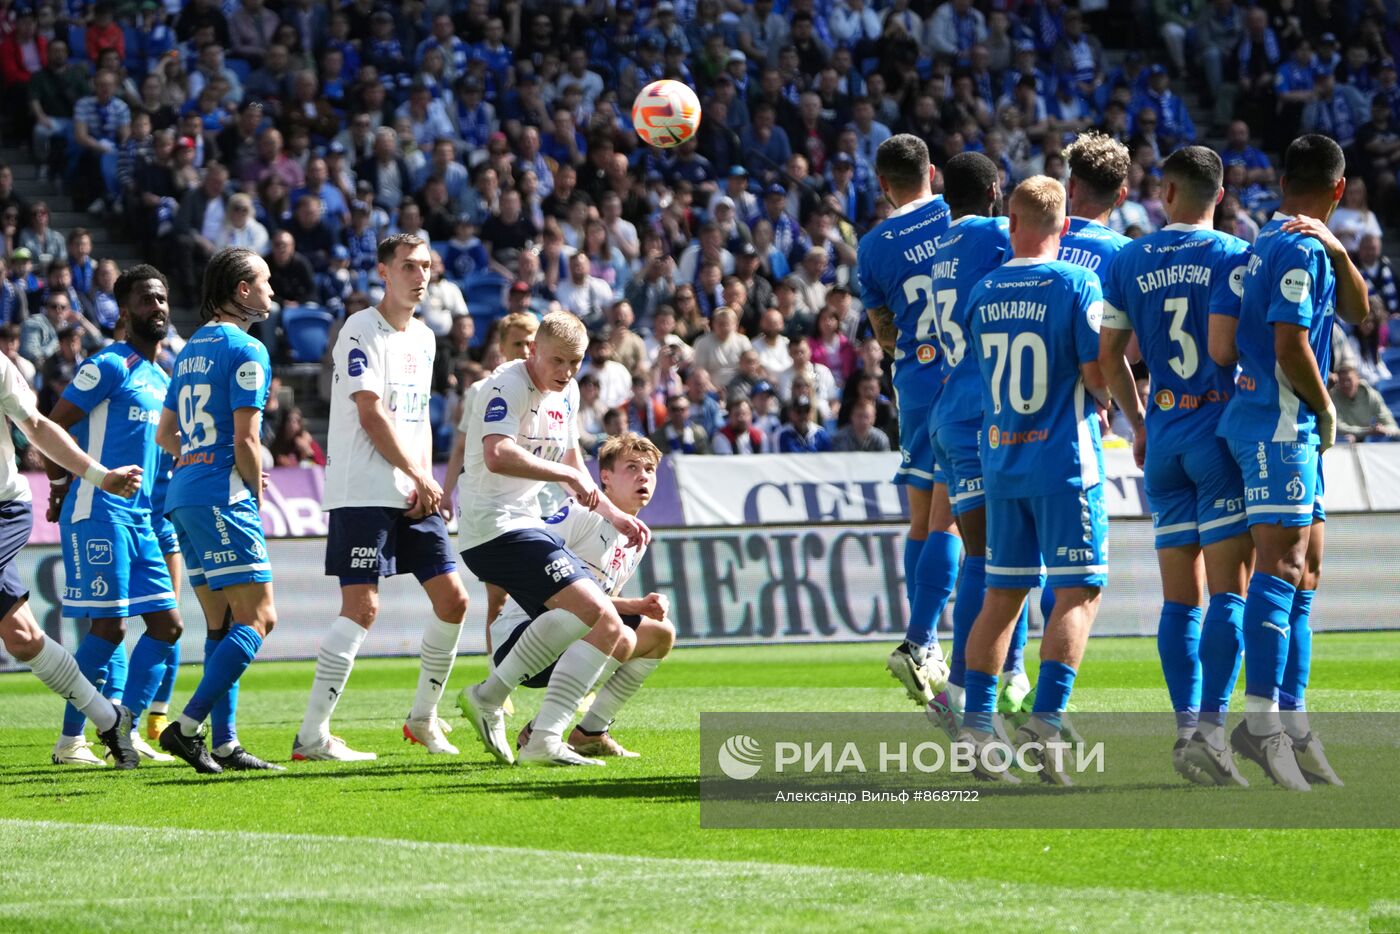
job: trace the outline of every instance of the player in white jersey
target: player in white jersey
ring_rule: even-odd
[[[0,639],[9,655],[29,666],[37,678],[92,720],[118,768],[136,768],[141,757],[132,744],[133,720],[130,710],[105,698],[80,671],[76,659],[42,631],[28,604],[28,591],[23,587],[14,563],[19,551],[27,543],[32,526],[32,503],[28,483],[18,470],[8,423],[0,433]],[[142,467],[134,465],[109,470],[83,452],[66,432],[38,412],[35,396],[11,361],[0,356],[0,425],[7,420],[17,426],[40,452],[66,470],[110,494],[132,498],[142,489]]]
[[[437,715],[438,700],[451,672],[468,600],[452,552],[445,521],[439,510],[443,492],[432,476],[432,441],[429,406],[436,341],[430,329],[413,315],[430,280],[431,256],[426,240],[400,233],[383,240],[378,247],[378,272],[386,286],[381,304],[352,314],[341,330],[333,352],[334,369],[324,501],[329,517],[325,573],[340,578],[341,608],[318,652],[315,675],[304,719],[292,746],[294,760],[358,761],[376,758],[373,753],[357,752],[330,734],[330,716],[346,685],[356,654],[379,613],[379,578],[412,572],[428,595],[436,618],[428,621],[421,643],[421,668],[413,705],[402,731],[405,738],[441,755],[459,753],[444,735],[449,728]]]
[[[461,413],[450,456],[443,491],[442,513],[447,519],[452,519],[454,505],[453,500],[464,459],[466,436],[485,381],[481,379],[469,386],[463,394]],[[526,359],[540,321],[533,313],[517,312],[503,317],[497,325],[497,344],[503,363]],[[489,627],[499,615],[507,598],[505,592],[493,584],[488,584],[486,617],[488,656],[491,648]]]
[[[627,539],[598,514],[569,501],[545,522],[583,562],[603,590],[609,595],[624,624],[635,633],[635,647],[619,640],[599,677],[600,693],[568,738],[568,745],[579,755],[632,758],[639,755],[624,748],[611,735],[608,729],[622,707],[674,646],[675,629],[667,618],[668,600],[657,592],[638,599],[619,596],[645,554],[645,544],[628,545]],[[634,516],[651,500],[661,453],[648,439],[631,432],[609,439],[597,453],[602,491],[623,511]],[[524,682],[527,686],[548,688],[540,709],[548,715],[552,711],[571,714],[579,699],[577,680],[563,676],[556,677],[553,665]],[[530,613],[511,600],[492,627],[497,654],[504,657],[533,622]],[[560,659],[566,666],[571,654],[584,653],[591,635],[570,647]],[[527,745],[533,728],[528,724],[517,738],[517,749]]]
[[[634,545],[650,538],[644,523],[618,509],[601,493],[582,463],[577,434],[578,388],[574,381],[588,342],[582,322],[569,312],[556,312],[544,317],[527,360],[506,364],[486,380],[466,440],[465,467],[459,485],[462,559],[479,579],[499,585],[537,619],[486,680],[465,690],[458,700],[489,752],[504,764],[515,761],[505,733],[503,704],[515,686],[556,660],[573,643],[591,634],[589,646],[556,670],[588,689],[601,675],[618,642],[635,642],[608,598],[580,561],[544,523],[537,497],[546,483],[560,483],[581,507],[595,510]],[[536,718],[534,733],[520,760],[550,764],[585,764],[564,743],[562,733],[573,712]]]

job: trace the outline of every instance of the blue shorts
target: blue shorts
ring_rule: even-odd
[[[403,509],[373,506],[368,507],[344,507],[330,510],[325,564],[327,575],[339,577],[342,585],[376,583],[379,578],[412,572],[420,583],[457,569],[445,521],[436,513],[415,519],[408,518]]]
[[[985,507],[985,502],[979,449],[981,418],[939,425],[932,434],[936,461],[947,475],[952,511],[955,516]]]
[[[121,525],[96,519],[86,519],[76,523],[63,525],[61,529],[65,574],[62,614],[66,618],[118,619],[177,608],[170,574],[155,534],[150,528]]]
[[[1244,505],[1244,486],[1237,466],[1226,444],[1220,438],[1207,438],[1185,453],[1155,454],[1149,440],[1145,466],[1145,490],[1152,516],[1156,549],[1185,546],[1209,546],[1245,532],[1247,527]]]
[[[1322,498],[1323,487],[1318,446],[1304,443],[1243,441],[1227,439],[1228,446],[1242,474],[1245,493],[1245,510],[1249,525],[1270,524],[1288,527],[1303,527],[1325,519]]]
[[[1108,530],[1102,483],[1085,490],[1068,489],[1060,493],[1034,497],[1003,498],[987,495],[987,547],[986,581],[988,588],[1029,589],[1045,585],[1052,589],[1067,587],[1105,587],[1107,580]]]
[[[263,531],[255,502],[250,498],[239,503],[227,506],[194,505],[175,508],[169,515],[176,528],[182,554],[193,586],[207,586],[214,591],[238,584],[271,582],[272,575]]]
[[[532,622],[534,617],[529,617],[517,623],[509,634],[493,647],[492,656],[494,665],[499,665]],[[545,669],[532,675],[522,682],[521,686],[538,689],[547,688],[556,663],[552,661]],[[635,632],[640,624],[642,617],[636,614],[624,614],[620,616],[624,625]]]
[[[159,515],[152,512],[152,523],[154,531],[162,557],[179,551],[178,537],[174,525],[167,516]]]
[[[902,461],[892,482],[902,485],[909,485],[922,490],[932,490],[936,483],[946,484],[946,477],[937,465],[929,430],[929,420],[934,408],[931,404],[912,410],[899,409],[899,430]]]
[[[577,580],[593,580],[583,561],[573,554],[553,532],[545,529],[529,528],[508,532],[490,541],[463,551],[461,556],[468,569],[481,581],[501,587],[532,619],[545,610],[548,600]]]
[[[16,501],[0,503],[0,620],[9,614],[14,607],[28,598],[30,592],[23,585],[14,560],[29,539],[33,523],[32,506],[30,501]]]

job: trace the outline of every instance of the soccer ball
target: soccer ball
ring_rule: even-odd
[[[673,148],[693,138],[701,122],[701,107],[698,97],[690,87],[678,81],[664,79],[650,83],[638,94],[632,109],[632,119],[636,132],[643,141],[658,148]]]

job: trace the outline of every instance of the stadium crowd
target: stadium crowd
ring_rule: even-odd
[[[1325,132],[1346,147],[1352,176],[1331,226],[1355,253],[1372,288],[1373,316],[1336,344],[1338,407],[1370,418],[1347,437],[1389,439],[1399,434],[1385,402],[1399,386],[1385,363],[1400,299],[1381,228],[1400,219],[1399,11],[1380,0],[1305,3],[1174,0],[1070,4],[1057,0],[594,0],[557,6],[518,0],[352,0],[169,0],[0,2],[0,71],[10,136],[30,145],[41,177],[60,181],[78,209],[134,241],[168,273],[176,303],[193,305],[204,262],[221,246],[248,246],[268,257],[279,309],[259,333],[280,363],[320,363],[343,317],[378,300],[375,243],[390,232],[421,233],[434,247],[434,276],[420,314],[440,339],[434,383],[437,448],[446,459],[461,392],[501,360],[495,332],[506,314],[565,308],[582,318],[592,335],[578,416],[591,447],[627,428],[651,437],[664,452],[883,451],[899,444],[889,361],[869,332],[855,270],[857,239],[889,214],[874,173],[875,149],[894,132],[920,135],[939,163],[963,150],[983,151],[1000,167],[1004,192],[1032,173],[1065,178],[1064,144],[1091,126],[1127,144],[1133,157],[1128,196],[1110,218],[1115,230],[1137,237],[1164,224],[1159,165],[1179,145],[1215,142],[1228,169],[1216,226],[1250,240],[1278,203],[1276,156],[1298,131]],[[115,262],[94,256],[90,230],[52,228],[47,204],[19,197],[10,168],[0,166],[0,346],[52,404],[84,355],[113,336]],[[666,76],[696,87],[705,111],[697,137],[669,152],[645,147],[630,128],[630,103],[641,86]],[[276,417],[267,418],[268,461],[284,465],[325,461],[295,401],[275,391]],[[1150,21],[1159,39],[1150,49],[1106,57],[1101,36],[1125,20],[1143,45]]]

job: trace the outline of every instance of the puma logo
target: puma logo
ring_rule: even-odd
[[[429,683],[437,687],[438,690],[442,690],[443,686],[443,683],[437,679],[429,678]]]
[[[337,699],[341,691],[333,687],[328,687],[328,691],[330,695],[330,699],[333,701]]]

